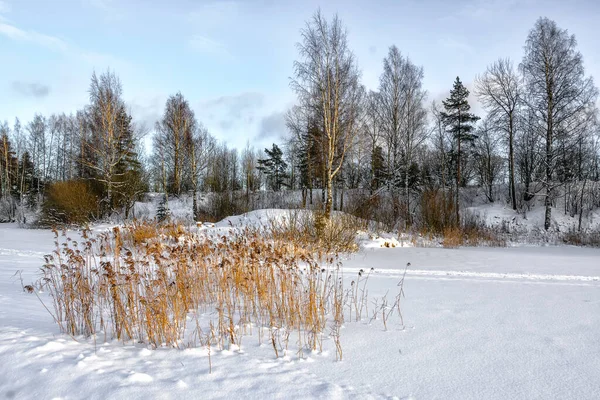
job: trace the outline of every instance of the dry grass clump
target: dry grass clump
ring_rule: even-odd
[[[423,234],[431,232],[435,234],[439,234],[445,231],[456,227],[456,211],[455,207],[454,196],[452,192],[445,192],[441,190],[425,190],[421,197],[421,217],[420,224],[422,228]]]
[[[289,223],[272,226],[271,234],[266,234],[264,229],[244,229],[216,238],[188,231],[180,225],[139,222],[93,236],[85,230],[79,242],[55,230],[55,251],[45,258],[40,285],[48,290],[53,301],[53,316],[63,331],[71,335],[103,336],[124,341],[135,341],[158,346],[182,347],[199,343],[205,347],[217,346],[221,349],[240,345],[245,335],[256,335],[260,343],[269,343],[277,356],[287,353],[290,341],[295,342],[300,357],[304,350],[322,350],[324,337],[335,342],[337,358],[341,359],[340,329],[344,321],[344,310],[352,307],[360,313],[367,296],[351,297],[352,289],[344,291],[340,267],[329,250],[341,251],[351,247],[347,233],[349,221],[341,220],[324,228],[324,239],[314,242],[313,230],[304,225],[299,232],[288,229]]]
[[[484,219],[477,214],[469,213],[464,213],[460,227],[449,227],[444,230],[442,243],[444,247],[451,248],[455,248],[461,246],[481,246],[506,247],[506,242],[498,231],[486,226]]]
[[[351,215],[343,213],[334,213],[328,221],[320,211],[290,210],[287,215],[279,219],[270,219],[265,227],[268,235],[279,241],[294,243],[298,246],[316,254],[337,254],[347,252],[354,252],[358,250],[356,239],[357,232],[366,229],[367,223],[366,221]]]
[[[155,221],[149,220],[135,220],[127,228],[122,231],[122,239],[129,247],[136,247],[147,243],[151,240],[158,237],[159,233],[159,228]]]
[[[455,248],[461,246],[465,244],[465,237],[464,233],[462,229],[457,227],[451,227],[445,229],[443,233],[443,238],[442,243],[443,247],[450,248]]]
[[[592,231],[594,230],[581,231],[577,230],[573,227],[568,230],[562,235],[562,241],[566,244],[578,246],[600,247],[600,230]]]
[[[419,226],[419,232],[421,236],[426,237],[432,240],[436,237],[442,236],[442,246],[449,248],[453,248],[463,246],[477,246],[482,245],[502,247],[506,245],[505,241],[497,230],[487,227],[485,221],[479,215],[467,212],[462,213],[460,224],[457,223],[454,196],[452,191],[446,192],[439,190],[425,190],[421,198],[421,218]]]

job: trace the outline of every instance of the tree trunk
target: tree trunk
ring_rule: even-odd
[[[198,221],[198,215],[197,196],[197,190],[194,184],[193,193],[193,217],[194,221]]]
[[[580,197],[579,214],[578,227],[578,231],[581,231],[582,220],[583,208],[583,201],[586,183],[587,183],[587,176],[584,180],[582,188],[581,196]]]
[[[324,216],[326,219],[330,219],[331,215],[333,198],[332,185],[332,179],[331,174],[327,174],[329,175],[326,182],[326,193],[325,208],[325,212]]]
[[[461,167],[461,149],[460,130],[459,135],[457,139],[458,145],[457,144],[458,149],[457,154],[457,167],[456,188],[455,207],[456,217],[456,223],[458,227],[460,225],[459,202],[460,185]]]
[[[405,189],[406,207],[405,213],[405,226],[409,226],[411,225],[410,216],[410,199],[409,178],[409,165],[410,163],[407,159],[407,164],[405,168],[405,177],[404,181]]]
[[[514,130],[514,124],[512,112],[509,118],[509,178],[510,190],[512,206],[513,210],[517,210],[516,193],[515,177],[514,166],[514,146],[513,142]]]
[[[544,185],[546,190],[544,227],[545,231],[549,229],[551,224],[551,201],[550,194],[551,196],[552,160],[552,148],[553,132],[552,109],[552,96],[550,95],[550,99],[548,105],[547,116],[548,120],[547,124],[546,141],[545,180]]]
[[[339,210],[338,205],[338,193],[339,189],[338,189],[337,185],[333,185],[333,205],[332,209],[335,210]]]

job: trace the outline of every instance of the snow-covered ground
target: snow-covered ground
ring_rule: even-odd
[[[140,344],[97,341],[63,335],[35,295],[23,292],[17,271],[22,271],[24,285],[36,280],[43,255],[53,250],[53,237],[50,231],[19,229],[16,225],[2,224],[0,228],[0,398],[19,399],[91,399],[304,398],[524,399],[532,398],[600,399],[600,250],[570,247],[444,248],[383,247],[377,240],[343,261],[344,278],[348,281],[355,280],[360,269],[367,271],[374,267],[367,286],[371,299],[395,295],[407,265],[402,308],[404,323],[394,317],[385,332],[381,320],[346,323],[342,331],[344,361],[336,363],[333,342],[325,340],[323,353],[306,354],[300,359],[294,353],[276,360],[272,350],[249,337],[244,339],[241,349],[213,351],[211,355],[212,371],[209,375],[208,354],[204,348],[148,350]],[[245,218],[232,218],[232,224],[256,221],[256,215]]]

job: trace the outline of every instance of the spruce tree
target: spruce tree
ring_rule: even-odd
[[[257,169],[266,175],[271,184],[272,189],[275,191],[279,191],[284,184],[284,180],[286,176],[287,163],[283,159],[283,151],[275,144],[273,144],[272,149],[265,149],[265,152],[269,158],[257,160],[259,165]]]
[[[156,218],[158,222],[162,222],[167,221],[170,215],[170,212],[168,208],[168,199],[166,194],[163,194],[163,195],[158,205],[156,213]]]
[[[37,196],[36,187],[37,189],[37,177],[35,174],[35,166],[34,166],[28,151],[25,151],[21,157],[19,168],[20,173],[18,185],[22,206],[25,201],[31,209],[35,204],[35,200]]]
[[[116,146],[118,152],[122,155],[115,167],[113,186],[115,193],[112,199],[112,209],[123,208],[125,212],[125,218],[129,218],[129,213],[138,197],[148,189],[148,185],[144,182],[144,171],[137,152],[135,135],[133,129],[132,118],[127,112],[123,106],[119,111],[117,125],[120,132]]]
[[[478,137],[472,133],[476,129],[474,125],[480,118],[470,112],[470,106],[468,102],[469,91],[462,83],[459,77],[457,77],[450,93],[450,97],[442,102],[446,111],[441,113],[443,120],[448,131],[453,137],[457,144],[456,159],[456,196],[455,200],[456,216],[456,220],[457,226],[460,222],[459,207],[459,188],[462,183],[461,178],[461,146],[463,142],[471,143]]]

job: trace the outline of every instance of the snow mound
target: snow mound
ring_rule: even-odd
[[[311,212],[310,211],[304,210],[274,209],[263,209],[259,210],[256,210],[236,216],[230,216],[216,223],[214,227],[231,227],[242,228],[247,226],[250,227],[263,227],[268,225],[270,221],[279,222],[283,222],[288,221],[296,212],[299,215]]]

